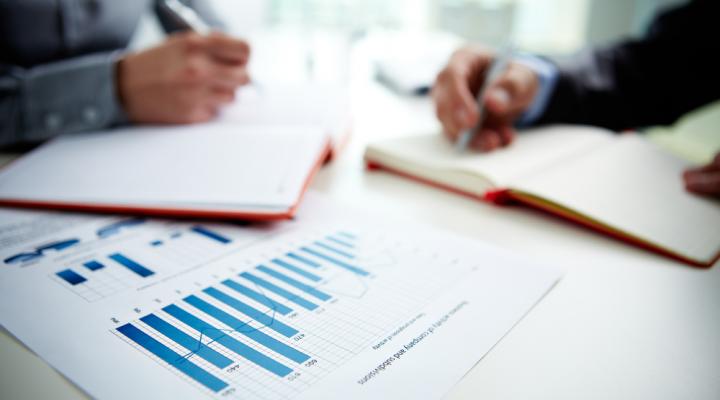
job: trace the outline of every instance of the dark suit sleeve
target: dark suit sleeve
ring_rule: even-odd
[[[207,24],[216,29],[221,30],[225,30],[225,25],[217,15],[212,7],[207,0],[179,0],[183,3],[194,9],[198,14]],[[154,9],[158,17],[158,18],[166,32],[170,33],[182,30],[183,26],[178,24],[174,17],[165,7],[162,0],[154,0]]]
[[[720,40],[720,19],[720,0],[696,0],[685,6],[662,13],[653,22],[647,34],[643,39],[625,41],[612,46],[584,52],[567,62],[559,64],[559,77],[553,94],[538,124],[557,123],[571,123],[595,125],[617,130],[660,124],[670,124],[687,112],[712,101],[720,98]]]

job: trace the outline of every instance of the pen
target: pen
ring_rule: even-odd
[[[179,0],[164,0],[163,3],[168,11],[173,15],[177,23],[184,26],[184,27],[197,33],[203,35],[210,33],[211,29],[193,9],[180,2]]]
[[[463,153],[484,123],[485,115],[484,97],[488,89],[499,77],[505,70],[510,61],[512,54],[512,45],[506,45],[500,53],[494,60],[491,65],[484,81],[476,96],[478,107],[478,123],[473,127],[463,131],[456,145],[457,150]]]

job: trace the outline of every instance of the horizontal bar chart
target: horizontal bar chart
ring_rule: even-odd
[[[274,259],[271,261],[275,264],[293,272],[307,279],[317,282],[321,281],[322,279],[321,277],[296,266],[280,259]]]
[[[281,281],[314,297],[324,301],[328,300],[332,297],[321,291],[316,289],[311,286],[298,281],[286,275],[276,271],[263,265],[257,266],[257,270],[261,271]]]
[[[331,263],[342,268],[344,268],[352,272],[362,276],[367,276],[370,274],[368,272],[361,268],[348,263],[331,256],[325,254],[311,248],[307,247],[302,247],[301,250],[307,253],[315,256]]]
[[[308,310],[315,310],[318,306],[316,304],[305,299],[300,296],[286,290],[266,280],[244,271],[240,276],[266,289],[271,291],[284,298]]]
[[[266,296],[235,281],[229,279],[223,281],[222,284],[250,298],[259,303],[264,305],[273,310],[283,315],[286,315],[293,311],[292,309],[271,299]]]

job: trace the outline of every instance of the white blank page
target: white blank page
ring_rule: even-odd
[[[66,136],[52,141],[14,163],[0,172],[0,198],[92,204],[164,206],[172,207],[235,210],[240,209],[286,209],[297,201],[310,172],[325,148],[327,138],[320,128],[204,125],[177,127],[137,128]]]
[[[540,171],[532,177],[511,183],[511,187],[552,201],[625,232],[695,260],[709,261],[720,252],[720,201],[685,192],[681,173],[688,167],[687,163],[665,152],[646,140],[635,135],[623,135],[612,144],[562,164]]]

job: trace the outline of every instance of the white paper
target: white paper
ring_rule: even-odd
[[[0,210],[2,241],[0,259],[16,259],[0,267],[0,323],[28,346],[93,397],[105,399],[149,398],[166,399],[207,397],[249,399],[327,398],[368,399],[393,397],[440,398],[512,328],[559,279],[559,273],[490,246],[454,235],[411,226],[397,226],[354,213],[311,196],[296,221],[267,225],[240,226],[106,217],[82,217],[63,225],[56,219],[69,216]],[[157,327],[158,318],[191,338],[192,351],[172,340]],[[218,291],[261,312],[254,319],[217,299]],[[153,272],[144,278],[110,258],[117,253]],[[214,326],[201,333],[182,321],[182,310]],[[292,293],[292,301],[246,278],[248,273]],[[239,342],[265,357],[265,362],[251,362],[236,353]],[[262,294],[253,298],[229,288],[228,279]],[[308,286],[301,289],[266,272],[269,268]],[[74,285],[57,275],[68,269],[86,280]],[[156,355],[158,343],[171,352],[170,363]],[[44,219],[47,223],[39,236],[19,240],[39,227]],[[261,344],[258,334],[271,338],[275,345]],[[288,263],[305,276],[280,265],[277,261]],[[77,241],[60,250],[50,246]],[[17,261],[20,254],[31,254],[25,262]],[[180,370],[194,367],[192,377]],[[247,323],[237,326],[227,317]],[[321,279],[315,282],[306,274],[314,274]],[[318,307],[311,310],[306,302]]]
[[[216,210],[285,210],[296,203],[313,168],[320,160],[327,143],[326,133],[319,127],[305,126],[244,126],[224,124],[205,124],[179,127],[143,127],[65,136],[55,140],[15,162],[0,172],[0,198],[102,205],[123,205]]]

